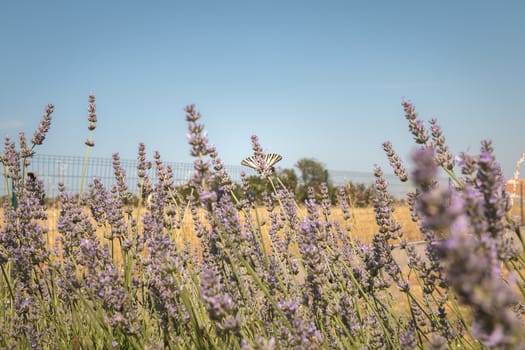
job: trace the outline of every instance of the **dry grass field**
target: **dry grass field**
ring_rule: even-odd
[[[351,211],[352,216],[347,223],[344,223],[342,212],[339,208],[335,207],[332,210],[330,219],[340,223],[343,228],[350,225],[351,229],[350,233],[353,238],[357,238],[365,242],[370,242],[377,231],[377,224],[376,226],[374,211],[372,207],[362,208],[353,208]],[[402,205],[396,208],[394,214],[396,218],[403,226],[404,237],[410,241],[421,240],[421,235],[417,228],[417,226],[411,219],[409,210],[407,206]],[[56,238],[58,233],[56,228],[59,214],[59,208],[53,207],[48,209],[48,219],[46,225],[49,230],[49,243],[52,245]],[[193,221],[188,211],[183,220],[183,224],[179,232],[182,238],[191,242],[196,242],[196,238],[193,233]],[[257,209],[259,217],[265,222],[268,215],[266,209],[261,207]],[[299,208],[300,217],[306,217],[306,209]],[[99,226],[99,233],[103,236],[104,228]],[[3,217],[3,211],[0,207],[0,221]],[[270,225],[267,224],[262,227],[266,228]],[[142,213],[146,210],[142,208]],[[4,226],[0,224],[0,227]]]
[[[352,238],[357,238],[364,242],[370,242],[377,231],[374,211],[372,207],[360,208],[355,208],[351,209],[351,217],[345,224],[341,210],[337,207],[333,207],[331,211],[331,218],[329,219],[340,223],[343,228],[350,226]],[[411,219],[409,208],[405,205],[399,205],[395,208],[394,215],[397,221],[401,223],[405,238],[410,241],[418,241],[422,238],[416,224]],[[193,221],[188,211],[183,220],[183,225],[177,232],[180,242],[186,241],[198,244],[198,241],[194,234],[193,227]],[[57,222],[59,214],[59,210],[56,206],[48,209],[48,219],[46,225],[49,229],[48,242],[52,247],[58,234],[57,229]],[[513,218],[519,222],[521,214],[521,209],[518,202],[513,207],[510,213]],[[257,209],[261,222],[267,221],[268,213],[265,208],[262,207]],[[306,216],[306,208],[299,208],[299,213],[302,218]],[[103,236],[105,228],[100,226],[98,230],[101,237]],[[0,220],[3,220],[3,211],[0,207]],[[263,231],[268,229],[269,224],[263,225]],[[2,222],[0,227],[4,227]],[[146,210],[143,208],[142,213]]]
[[[350,227],[349,233],[353,239],[358,239],[364,242],[371,242],[374,235],[378,232],[375,217],[374,210],[372,207],[360,208],[352,208],[351,213],[352,217],[345,223],[341,209],[334,206],[331,210],[331,218],[329,219],[340,223],[343,229]],[[394,216],[402,226],[402,230],[406,239],[411,242],[420,241],[422,237],[416,223],[412,221],[408,206],[404,205],[399,205],[395,207]],[[187,210],[180,229],[175,230],[174,237],[179,245],[183,246],[184,242],[188,242],[192,245],[199,251],[199,240],[196,236],[194,230],[194,223],[189,212]],[[59,214],[59,208],[53,207],[48,209],[48,215],[47,226],[49,230],[47,238],[49,248],[54,247],[58,236],[57,227],[57,222]],[[262,227],[263,234],[267,248],[269,248],[269,239],[267,233],[269,228],[268,213],[264,207],[259,207],[257,211]],[[398,311],[407,309],[405,295],[396,288],[391,288],[391,293],[401,300],[400,304],[391,306]],[[421,287],[413,274],[410,280],[415,295],[422,295],[421,291]],[[513,218],[519,221],[521,210],[520,206],[515,204],[510,213]],[[121,262],[120,248],[118,242],[114,242],[114,258],[116,262]],[[97,231],[100,238],[104,237],[104,233],[109,229],[106,227],[98,227]],[[301,207],[298,211],[300,217],[306,217],[307,213],[305,208]],[[139,216],[144,214],[147,209],[143,208],[139,211],[135,210],[134,215]],[[0,207],[0,220],[3,220],[3,211]],[[202,220],[204,215],[202,211],[199,216]],[[406,271],[407,267],[403,264],[402,269]],[[255,212],[250,213],[255,216]],[[4,227],[2,222],[0,227]]]

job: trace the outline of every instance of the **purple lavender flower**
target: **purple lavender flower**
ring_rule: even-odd
[[[330,198],[328,185],[325,183],[321,183],[319,187],[321,195],[321,207],[325,218],[329,218],[331,212],[331,208],[332,204]]]
[[[443,242],[439,249],[445,261],[448,282],[455,290],[460,300],[472,308],[474,315],[474,321],[472,325],[472,331],[485,345],[491,348],[511,348],[521,343],[524,330],[522,323],[512,309],[518,300],[510,286],[503,281],[500,275],[494,273],[493,263],[489,253],[480,243],[476,237],[457,232],[453,232],[451,236]]]
[[[240,318],[237,314],[236,307],[232,299],[229,294],[223,291],[218,277],[212,269],[204,268],[201,273],[200,285],[201,287],[201,298],[204,302],[209,316],[211,320],[216,322],[216,328],[220,336],[222,333],[234,333],[240,331],[241,322]]]
[[[234,191],[237,186],[231,180],[229,175],[226,170],[222,161],[219,157],[215,147],[216,146],[210,145],[208,147],[208,153],[212,161],[213,167],[216,173],[215,176],[219,184],[219,188],[214,189],[218,197],[218,201],[220,199],[222,191],[224,193]]]
[[[21,173],[20,158],[20,153],[17,151],[15,143],[10,140],[9,136],[6,136],[4,142],[4,151],[2,156],[1,161],[4,166],[4,176],[6,176],[6,181],[11,178],[12,184],[12,189],[16,190],[20,188],[20,182],[21,178],[20,173]]]
[[[481,152],[479,156],[478,167],[476,178],[476,183],[477,187],[484,197],[485,207],[485,214],[488,226],[488,230],[492,237],[495,238],[500,235],[507,226],[503,221],[504,216],[510,209],[510,198],[506,191],[506,181],[503,176],[501,168],[494,158],[492,144],[485,140],[482,144]]]
[[[393,206],[393,199],[388,191],[388,182],[384,179],[382,170],[379,166],[375,166],[374,171],[374,176],[376,177],[375,186],[375,191],[373,201],[376,222],[379,227],[379,232],[386,235],[385,239],[388,240],[392,238],[396,239],[402,236],[401,225],[397,222],[393,216],[394,207]]]
[[[200,282],[201,290],[201,299],[205,302],[207,310],[211,320],[215,321],[219,321],[232,312],[234,307],[233,301],[229,295],[221,293],[221,287],[217,275],[210,269],[202,269]]]
[[[204,131],[204,124],[197,123],[201,116],[199,112],[196,111],[194,105],[190,105],[185,108],[186,114],[186,119],[188,122],[188,129],[189,133],[187,135],[188,141],[191,146],[190,154],[197,159],[194,160],[194,171],[191,180],[191,184],[196,188],[198,193],[201,193],[210,191],[210,185],[215,182],[215,177],[211,170],[210,160],[205,158],[209,156],[216,159],[216,153],[215,148],[209,145],[207,135]],[[220,163],[215,162],[216,167]]]
[[[120,157],[118,153],[114,153],[112,156],[113,162],[112,160],[112,165],[116,182],[116,187],[120,200],[123,204],[128,205],[125,211],[129,218],[132,214],[133,208],[131,207],[132,199],[132,193],[128,191],[128,185],[126,181],[126,173],[125,169],[121,166]]]
[[[328,289],[330,285],[328,274],[327,261],[323,246],[326,244],[326,237],[324,232],[322,232],[322,224],[318,221],[304,221],[300,226],[300,230],[297,239],[302,260],[306,270],[306,285],[307,289],[304,291],[303,304],[308,307],[312,307],[323,314],[326,314],[326,309],[328,306],[328,302],[323,294],[323,290]]]
[[[426,144],[430,137],[427,132],[424,125],[423,121],[417,119],[417,114],[415,111],[414,105],[409,100],[403,99],[402,104],[405,112],[405,116],[409,123],[409,130],[413,135],[416,143],[421,144]]]
[[[313,322],[309,322],[302,314],[299,304],[292,300],[293,301],[282,301],[279,303],[279,307],[284,313],[291,325],[291,328],[282,328],[282,333],[281,337],[283,341],[283,345],[287,348],[304,349],[313,349],[322,347],[324,341],[324,337]]]
[[[138,146],[137,167],[138,174],[136,175],[140,178],[138,179],[145,179],[147,175],[147,171],[152,167],[151,162],[148,162],[146,158],[145,145],[141,141]]]
[[[387,345],[385,333],[381,327],[380,322],[375,315],[368,315],[365,320],[368,334],[369,333],[370,340],[369,344],[364,348],[368,349],[386,349]]]
[[[36,178],[32,173],[24,174],[25,170],[20,161],[21,155],[31,157],[31,153],[24,136],[20,135],[22,151],[18,151],[7,136],[2,160],[6,181],[11,180],[11,188],[7,190],[11,197],[11,201],[3,201],[3,226],[0,235],[0,263],[3,277],[6,281],[9,296],[4,300],[10,309],[12,329],[6,330],[7,336],[12,338],[17,347],[27,344],[36,349],[41,349],[43,345],[42,338],[46,337],[49,329],[39,329],[39,320],[45,317],[40,304],[51,303],[50,292],[46,284],[48,277],[45,265],[49,258],[49,254],[45,238],[48,230],[41,222],[47,220],[47,214],[44,200],[45,194],[43,183]],[[25,158],[23,164],[28,164]]]
[[[401,160],[398,155],[397,155],[393,149],[392,145],[393,144],[389,141],[383,143],[383,148],[386,153],[389,160],[390,164],[394,170],[394,172],[399,179],[403,182],[407,181],[408,179],[407,171],[403,165]]]
[[[43,116],[38,128],[37,128],[31,141],[33,145],[41,145],[43,142],[50,127],[51,123],[51,116],[54,110],[54,106],[52,104],[48,104],[46,108],[45,114]]]
[[[271,337],[270,339],[266,339],[260,335],[256,335],[251,344],[244,340],[243,340],[241,344],[242,350],[272,350],[276,349],[275,338]]]
[[[487,232],[488,228],[488,224],[485,215],[485,205],[483,195],[480,190],[470,183],[466,183],[463,187],[462,191],[463,197],[465,204],[465,210],[468,216],[469,220],[470,227],[470,231],[480,237]]]
[[[337,190],[337,200],[338,204],[341,209],[343,214],[343,218],[347,224],[348,225],[350,223],[346,222],[352,218],[350,211],[348,195],[347,194],[344,187],[338,187]],[[347,226],[347,231],[348,231],[352,230],[350,226]]]
[[[93,139],[92,134],[96,127],[97,118],[96,113],[95,96],[91,93],[89,97],[88,114],[88,130],[90,131],[90,135],[89,137],[85,142],[85,144],[89,147],[94,147],[95,143]]]
[[[437,125],[437,119],[430,119],[430,127],[432,138],[433,147],[436,149],[436,162],[440,165],[449,170],[452,170],[455,164],[455,161],[446,144],[446,140],[439,125]]]
[[[466,175],[470,175],[474,173],[476,171],[477,167],[477,158],[469,154],[462,152],[456,158],[457,162],[461,169],[462,174]]]
[[[20,131],[19,135],[20,149],[20,155],[23,160],[23,166],[27,168],[30,164],[30,159],[34,154],[34,153],[33,149],[29,147],[24,133]]]
[[[482,147],[474,189],[467,183],[461,192],[451,186],[443,188],[427,186],[435,175],[436,165],[433,161],[432,151],[427,149],[418,150],[413,157],[416,164],[413,177],[422,192],[417,199],[416,208],[424,228],[439,231],[449,231],[448,237],[439,243],[434,244],[434,249],[442,256],[448,284],[453,287],[461,301],[471,307],[474,314],[473,332],[486,346],[495,348],[500,347],[505,348],[517,345],[523,333],[523,326],[511,308],[517,303],[517,297],[509,286],[502,281],[494,246],[495,241],[505,227],[501,220],[508,209],[508,199],[504,189],[504,182],[501,175],[501,170],[494,160],[490,144],[485,142]],[[482,209],[485,214],[483,219],[480,214]],[[490,236],[483,233],[486,228]],[[479,233],[474,236],[468,233]],[[483,220],[488,223],[485,227]]]
[[[402,349],[413,349],[417,348],[417,341],[416,336],[415,327],[412,322],[411,324],[410,324],[405,328],[407,329],[401,330],[399,332],[399,336]]]
[[[88,130],[91,131],[95,130],[97,121],[95,98],[94,94],[90,94],[89,98],[88,113],[88,122],[89,120]]]
[[[446,338],[437,333],[432,333],[429,338],[429,350],[446,350],[447,348],[447,342]]]
[[[464,199],[452,188],[447,187],[443,188],[437,188],[430,192],[421,193],[417,202],[416,207],[422,225],[426,228],[438,231],[443,231],[451,228],[460,231],[467,231],[467,219],[464,217],[465,209]]]
[[[115,238],[122,242],[126,235],[126,225],[123,213],[123,204],[117,192],[117,188],[115,185],[111,191],[107,191],[100,180],[101,179],[95,178],[90,186],[90,190],[86,199],[86,203],[91,211],[93,218],[97,221],[98,225],[103,226],[107,223],[110,229],[104,234],[105,238],[112,240]]]
[[[434,150],[431,148],[422,148],[417,150],[413,153],[412,158],[415,167],[412,173],[412,178],[415,184],[421,187],[425,190],[430,187],[434,186],[436,182],[436,176],[438,172],[438,168],[436,163],[434,159]]]
[[[201,116],[199,112],[196,110],[194,105],[188,105],[185,109],[186,115],[186,119],[188,122],[188,128],[189,132],[187,136],[189,142],[192,147],[191,151],[191,155],[195,157],[202,156],[208,154],[208,141],[206,133],[203,133],[204,125],[197,123]]]

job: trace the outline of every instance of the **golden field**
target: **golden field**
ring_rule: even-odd
[[[369,242],[378,231],[375,219],[374,209],[370,207],[362,208],[350,208],[351,218],[345,222],[340,208],[332,207],[329,219],[340,223],[344,231],[349,225],[351,229],[349,233],[353,238],[357,238],[364,242]],[[410,241],[420,241],[422,237],[415,223],[411,219],[409,208],[405,204],[400,204],[395,207],[394,214],[395,219],[401,224],[404,237]],[[194,224],[190,212],[186,210],[181,227],[172,233],[179,245],[189,242],[199,251],[199,241],[194,232]],[[58,234],[56,227],[60,209],[54,206],[48,209],[48,219],[46,224],[49,230],[46,238],[50,248],[54,247]],[[409,276],[408,281],[410,282],[412,294],[418,298],[423,298],[421,283],[416,274],[410,274],[404,254],[399,262],[403,272]],[[389,288],[389,292],[397,303],[389,305],[396,312],[405,312],[410,309],[405,294],[394,285]],[[265,245],[269,250],[269,240],[267,234],[269,227],[268,213],[265,207],[260,207],[256,210],[262,224],[262,231]],[[113,258],[117,264],[122,262],[121,250],[118,242],[114,241],[112,246]],[[510,215],[519,218],[521,211],[519,203],[512,208]],[[135,209],[133,215],[138,218],[146,212],[146,208]],[[102,238],[109,228],[102,226],[97,228],[97,233]],[[298,214],[300,218],[306,217],[307,213],[305,207],[299,207]],[[470,321],[469,310],[465,307],[460,305],[459,310],[463,312]],[[0,231],[3,227],[3,211],[0,207]],[[447,305],[447,312],[452,313],[452,309]],[[200,212],[198,216],[203,217],[205,212]],[[255,210],[250,213],[255,216]],[[321,221],[324,216],[320,213]]]
[[[350,212],[352,216],[347,222],[344,222],[342,211],[337,207],[332,207],[329,219],[340,223],[343,229],[350,227],[350,233],[353,238],[357,238],[365,242],[370,242],[374,234],[378,232],[375,217],[374,211],[372,207],[360,208],[352,208]],[[398,205],[395,209],[394,216],[401,225],[404,233],[404,237],[410,241],[417,241],[422,239],[421,234],[418,229],[416,224],[411,219],[409,208],[405,205]],[[180,239],[196,243],[197,241],[193,231],[193,221],[188,210],[183,218],[181,228],[176,232]],[[59,212],[59,208],[54,206],[48,209],[48,219],[46,225],[49,230],[48,242],[53,245],[58,233],[56,228]],[[511,216],[518,221],[521,215],[521,210],[519,203],[511,209]],[[264,207],[257,208],[257,213],[263,223],[267,221],[268,213]],[[307,213],[305,208],[299,208],[299,218],[306,217]],[[139,216],[145,213],[146,209],[142,207],[139,213],[136,209],[134,215]],[[2,220],[0,227],[3,227],[3,211],[0,207],[0,220]],[[101,236],[104,234],[105,227],[99,227],[98,230]],[[268,229],[270,223],[266,223],[263,227],[263,231]]]
[[[330,219],[340,223],[343,229],[349,226],[351,229],[350,233],[354,238],[358,238],[363,241],[368,242],[372,239],[374,234],[378,232],[373,207],[361,208],[354,208],[350,211],[352,216],[345,224],[342,212],[338,207],[332,207],[331,212]],[[417,228],[417,226],[411,219],[409,210],[407,206],[403,205],[396,208],[394,212],[394,216],[403,227],[404,237],[411,241],[417,240],[421,240],[421,235]],[[58,233],[56,229],[60,209],[56,207],[48,208],[48,219],[46,225],[49,230],[49,238],[51,245],[54,241]],[[182,235],[190,241],[193,241],[193,221],[188,210],[184,216],[182,226],[178,233]],[[264,207],[256,209],[257,213],[263,222],[267,221],[268,213]],[[306,209],[299,207],[299,218],[306,217]],[[135,211],[134,215],[141,215],[145,213],[146,209],[142,208],[140,212]],[[104,227],[99,227],[100,234],[102,235],[104,231]],[[0,219],[3,219],[3,210],[0,208]],[[266,228],[270,226],[268,222],[262,227]],[[0,223],[0,228],[4,225]]]

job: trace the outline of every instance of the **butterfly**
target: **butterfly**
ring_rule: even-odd
[[[253,156],[248,157],[241,161],[241,165],[249,167],[261,173],[265,172],[274,166],[278,162],[282,159],[281,155],[274,153],[263,154],[262,158],[260,158]]]

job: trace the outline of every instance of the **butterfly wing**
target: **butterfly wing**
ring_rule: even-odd
[[[267,170],[270,168],[282,159],[281,155],[275,153],[263,154],[263,164],[258,164],[262,161],[254,156],[248,157],[241,161],[241,165],[249,167],[259,172]]]
[[[256,170],[258,169],[258,166],[254,156],[249,156],[251,157],[248,157],[243,160],[242,159],[241,165],[249,167]]]
[[[276,153],[268,153],[270,154],[265,154],[265,158],[266,166],[269,168],[276,164],[278,162],[282,159],[282,156]]]

